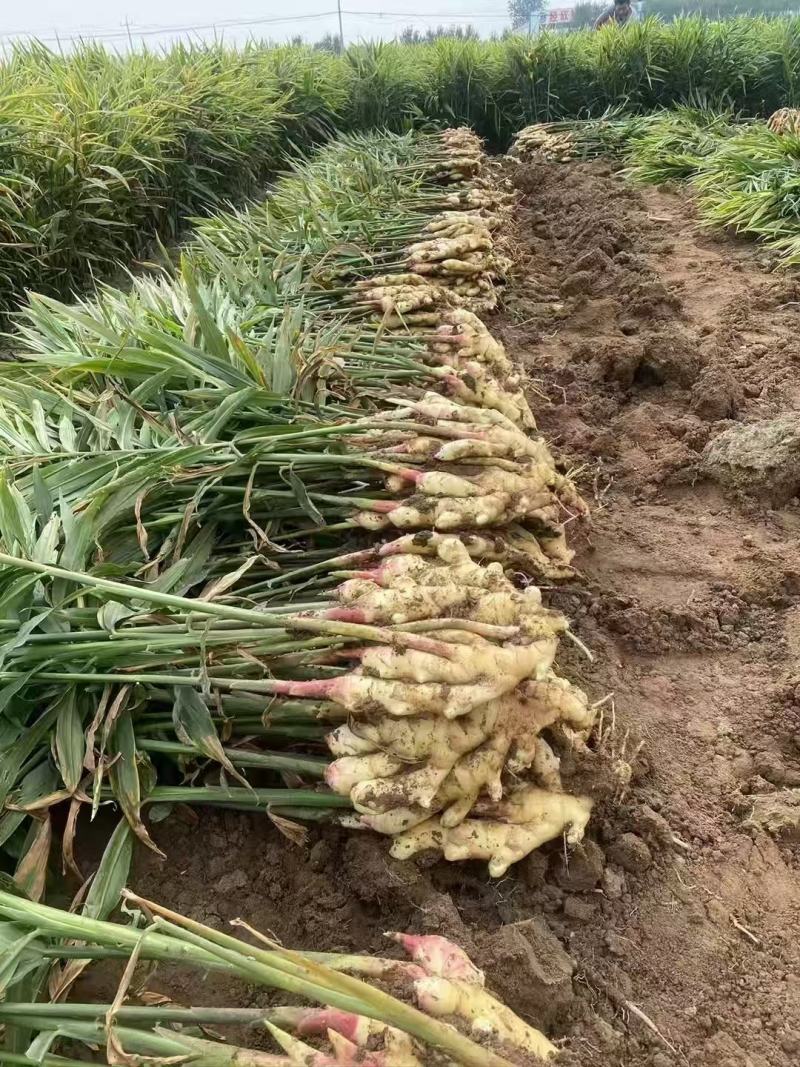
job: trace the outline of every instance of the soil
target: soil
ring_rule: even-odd
[[[580,575],[548,593],[595,656],[591,664],[575,648],[564,652],[559,669],[605,703],[599,753],[611,768],[632,767],[631,780],[603,793],[585,844],[569,856],[554,842],[493,883],[480,865],[392,861],[383,840],[364,834],[311,830],[306,848],[289,844],[267,820],[228,812],[174,817],[152,829],[170,864],[140,849],[133,888],[217,926],[239,916],[295,947],[386,952],[385,929],[444,933],[463,943],[510,1006],[549,1031],[573,1067],[789,1067],[800,1062],[800,890],[796,787],[800,785],[800,487],[782,484],[779,501],[713,480],[703,452],[710,441],[733,426],[794,415],[800,407],[800,284],[765,271],[757,249],[700,232],[685,194],[632,190],[602,162],[521,166],[513,172],[522,197],[517,234],[520,267],[492,327],[530,376],[530,395],[544,431],[595,506],[591,524],[571,531]],[[161,973],[161,982],[182,1000],[248,1003],[252,995],[219,983]],[[759,819],[767,798],[770,812],[788,801],[789,818]]]

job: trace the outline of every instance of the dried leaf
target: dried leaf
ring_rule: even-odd
[[[62,840],[62,871],[65,875],[69,869],[81,881],[83,877],[74,855],[74,844],[78,818],[82,802],[74,796],[71,801]]]
[[[239,580],[258,560],[258,556],[252,556],[247,559],[236,569],[207,584],[196,599],[204,601],[211,601],[235,585]]]
[[[303,847],[307,844],[308,836],[308,828],[300,824],[276,814],[267,807],[267,813],[268,817],[280,833],[296,846]]]
[[[94,771],[95,766],[94,741],[97,731],[104,720],[106,708],[112,692],[112,687],[107,685],[103,690],[91,723],[86,732],[84,767],[89,771]]]
[[[150,562],[150,557],[147,546],[148,544],[148,534],[141,517],[141,509],[146,493],[144,491],[137,495],[135,503],[134,510],[136,524],[137,540],[141,551],[146,561]]]
[[[0,847],[6,843],[27,818],[26,805],[35,803],[37,799],[52,793],[58,781],[58,772],[49,759],[45,758],[43,762],[39,763],[23,777],[18,788],[13,795],[13,803],[15,807],[5,811],[0,819]]]
[[[32,840],[17,866],[14,876],[15,883],[31,900],[39,901],[44,893],[47,869],[52,841],[52,829],[49,814],[32,827]]]

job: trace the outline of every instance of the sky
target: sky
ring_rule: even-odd
[[[106,46],[126,50],[130,40],[158,47],[176,39],[212,40],[216,35],[231,43],[242,43],[252,38],[283,41],[299,34],[313,42],[328,33],[338,34],[337,0],[224,0],[170,0],[69,0],[29,0],[24,5],[5,4],[0,19],[0,41],[4,44],[19,38],[36,37],[57,48],[59,40],[65,46],[76,37],[84,36],[102,40]],[[473,24],[483,36],[502,31],[510,25],[504,0],[396,0],[341,0],[345,43],[367,38],[391,39],[409,24],[420,30],[439,25]],[[571,6],[571,0],[552,0],[550,6]]]

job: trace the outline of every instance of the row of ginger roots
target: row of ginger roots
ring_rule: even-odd
[[[413,629],[436,639],[441,654],[383,645],[353,651],[354,667],[333,681],[287,683],[287,695],[326,697],[348,718],[327,739],[334,758],[326,777],[331,789],[350,798],[356,813],[349,822],[393,836],[392,854],[404,858],[424,849],[438,849],[448,860],[483,859],[494,877],[546,841],[565,833],[569,841],[579,841],[590,816],[591,799],[565,792],[557,750],[585,747],[596,718],[585,694],[553,670],[560,635],[569,633],[565,617],[544,607],[532,577],[554,580],[572,574],[564,522],[587,513],[584,503],[539,436],[519,378],[506,353],[475,312],[493,306],[501,259],[491,233],[509,221],[511,195],[484,156],[479,140],[468,130],[442,133],[442,145],[452,164],[437,165],[444,210],[427,224],[425,239],[408,247],[408,273],[364,280],[357,299],[372,307],[383,328],[424,338],[436,391],[399,400],[393,408],[369,419],[368,447],[376,458],[398,462],[385,481],[393,497],[359,513],[356,520],[368,530],[403,533],[374,551],[374,566],[351,575],[335,590],[339,603],[329,617]]]

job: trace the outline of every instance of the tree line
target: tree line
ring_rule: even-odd
[[[779,16],[794,13],[800,9],[800,0],[793,4],[790,0],[642,0],[640,10],[642,15],[657,16],[665,22],[671,22],[682,16],[697,15],[710,20],[723,20],[741,15]],[[414,45],[430,44],[442,38],[450,38],[458,40],[477,39],[481,36],[472,24],[441,26],[420,30],[412,26],[406,26],[396,38],[399,43]],[[508,10],[512,28],[497,36],[506,37],[512,31],[524,31],[529,28],[538,29],[540,16],[547,6],[545,0],[508,0]],[[558,0],[559,5],[565,7],[573,6],[573,17],[567,28],[578,29],[590,27],[601,13],[607,9],[614,0],[582,0],[572,6],[569,0]],[[318,50],[338,54],[341,48],[338,35],[328,33],[312,46]],[[302,38],[298,37],[290,43],[303,44]]]

